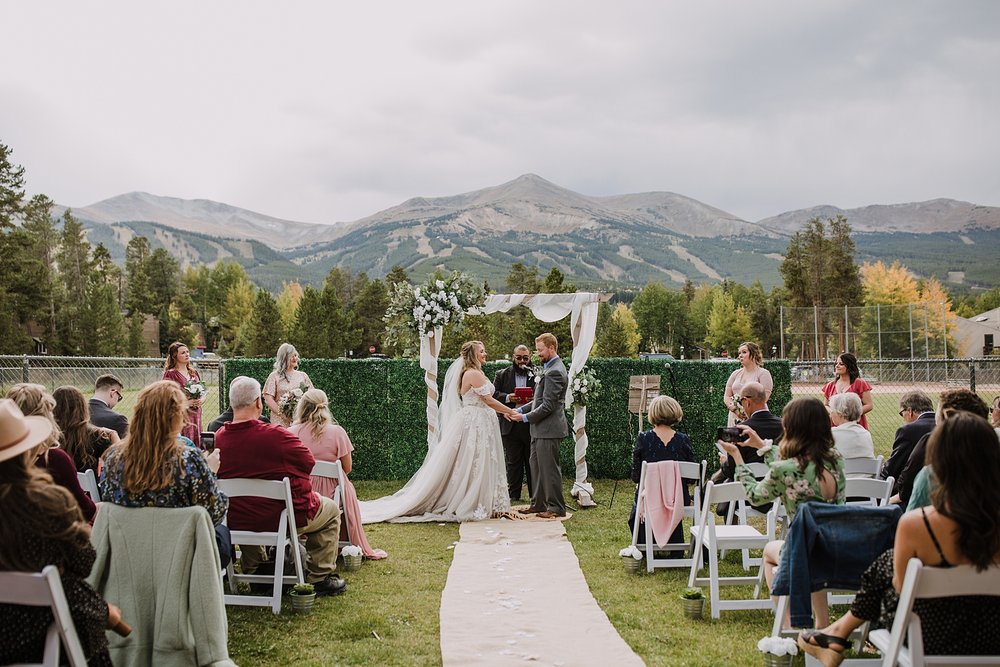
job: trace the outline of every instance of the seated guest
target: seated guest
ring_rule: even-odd
[[[741,423],[751,429],[762,439],[771,439],[776,447],[783,433],[782,420],[770,412],[766,404],[768,393],[763,385],[757,382],[750,382],[743,386],[741,393],[743,409],[749,417]],[[744,463],[765,462],[764,458],[758,450],[744,443],[737,445]],[[720,455],[720,463],[722,467],[722,478],[715,481],[730,481],[734,480],[735,464],[732,458]]]
[[[109,447],[119,441],[117,432],[109,428],[97,427],[91,423],[87,402],[82,392],[74,386],[64,386],[56,389],[52,394],[55,401],[54,418],[62,433],[61,446],[72,458],[78,471],[82,472],[88,469],[98,470],[98,462]]]
[[[368,542],[363,527],[356,492],[347,475],[352,469],[352,456],[353,446],[345,429],[334,421],[329,411],[327,394],[320,389],[309,389],[300,399],[294,415],[294,422],[289,430],[298,437],[318,461],[340,462],[343,470],[346,488],[342,489],[344,510],[347,520],[347,538],[352,544],[360,547],[364,556],[369,559],[383,559],[388,554],[380,549],[373,549]],[[324,477],[312,476],[311,482],[314,492],[332,499],[338,484],[337,480]]]
[[[996,396],[991,405],[990,422],[993,427],[998,430],[998,434],[1000,434],[1000,395]]]
[[[957,411],[966,411],[986,419],[989,419],[989,409],[986,404],[976,393],[964,388],[947,389],[940,394],[938,410],[935,416],[936,423],[940,423],[948,415]],[[910,454],[896,481],[896,488],[897,492],[889,501],[907,506],[913,491],[916,478],[925,465],[925,454],[930,433],[920,439],[912,449]]]
[[[27,383],[13,385],[8,391],[6,397],[14,401],[24,415],[43,417],[51,423],[52,427],[49,437],[37,446],[35,452],[35,464],[48,472],[56,483],[70,491],[76,499],[86,521],[92,523],[97,509],[95,503],[80,486],[74,461],[67,453],[58,447],[59,439],[61,435],[59,428],[54,419],[55,400],[42,385]]]
[[[221,525],[228,507],[228,499],[218,488],[216,478],[201,452],[181,442],[178,437],[185,423],[187,403],[184,393],[176,383],[171,381],[158,381],[144,388],[138,395],[129,436],[108,451],[101,474],[100,487],[103,501],[126,507],[186,507],[200,505],[206,508],[216,529],[216,539],[222,564],[229,563],[231,553],[228,527]]]
[[[289,477],[298,535],[306,537],[306,581],[314,584],[317,595],[330,595],[343,593],[347,583],[335,573],[340,529],[340,509],[333,501],[314,492],[310,480],[315,461],[309,450],[298,437],[280,425],[261,423],[258,418],[263,408],[261,386],[257,380],[240,375],[230,383],[229,400],[234,412],[233,420],[220,429],[215,436],[216,451],[220,454],[219,479],[244,478],[279,480]],[[248,498],[232,498],[228,521],[229,526],[234,530],[275,531],[284,505],[281,501]],[[257,550],[243,550],[244,572],[254,571],[260,562]]]
[[[111,374],[105,374],[97,378],[95,385],[95,391],[88,404],[91,421],[95,426],[112,429],[118,434],[119,438],[124,438],[128,429],[128,419],[123,415],[112,410],[123,398],[123,385],[119,378]]]
[[[881,555],[866,572],[849,612],[828,627],[801,632],[798,646],[828,666],[839,665],[849,644],[847,637],[865,621],[875,622],[891,629],[908,560],[915,557],[928,566],[948,568],[958,565],[973,565],[978,572],[1000,565],[1000,487],[996,483],[996,472],[1000,467],[1000,442],[985,418],[961,410],[946,416],[930,437],[926,452],[938,478],[938,488],[932,497],[932,506],[908,512],[899,520],[894,547]],[[924,648],[927,654],[1000,655],[1000,596],[958,596],[935,599],[916,599],[914,610],[920,617]]]
[[[896,488],[902,471],[916,443],[933,429],[935,424],[934,408],[930,398],[924,392],[918,391],[905,393],[901,398],[899,414],[905,423],[896,432],[889,459],[885,462],[879,475],[880,479],[886,479],[891,475],[896,481]]]
[[[683,419],[683,411],[679,403],[670,396],[661,395],[654,398],[649,407],[648,418],[653,428],[639,434],[634,447],[631,474],[632,480],[639,484],[643,462],[679,461],[694,462],[694,454],[690,439],[687,435],[672,428]],[[683,526],[679,524],[670,537],[669,543],[684,543]],[[630,533],[634,528],[638,497],[641,490],[637,488],[632,510],[628,522]],[[690,504],[690,496],[687,484],[681,484],[685,505]],[[644,522],[640,522],[639,535],[640,543],[645,544],[645,531]]]
[[[105,629],[120,626],[121,616],[117,607],[104,601],[85,581],[97,556],[89,538],[90,529],[83,519],[77,502],[69,492],[54,483],[47,473],[33,464],[34,449],[45,444],[51,437],[52,423],[42,416],[24,416],[13,401],[0,398],[0,516],[0,571],[39,572],[49,565],[57,565],[68,607],[88,665],[112,666]],[[0,604],[0,664],[41,662],[52,615],[48,608]]]
[[[791,400],[782,412],[783,435],[780,446],[780,459],[771,463],[769,472],[759,483],[752,471],[744,463],[740,449],[732,443],[718,442],[736,462],[736,480],[744,485],[749,502],[757,505],[779,499],[783,504],[790,524],[793,520],[799,503],[814,501],[840,505],[845,503],[845,479],[843,459],[835,448],[827,411],[823,404],[817,399],[803,397]],[[767,543],[764,550],[763,563],[765,577],[770,588],[774,578],[774,569],[780,561],[780,554],[784,541],[778,540]],[[827,598],[825,593],[814,593],[812,600],[817,622],[825,624],[828,618]],[[768,447],[758,434],[745,425],[738,425],[747,436],[746,445],[759,449]]]
[[[233,410],[231,406],[208,424],[206,431],[214,433],[218,431],[224,424],[233,420]],[[266,423],[270,423],[270,420],[262,414],[259,418],[259,421]]]
[[[845,459],[856,458],[874,459],[874,447],[871,433],[859,425],[857,420],[861,417],[862,404],[860,398],[854,393],[842,393],[831,396],[829,400],[829,411],[831,420],[833,424],[832,433],[834,439],[835,447]]]

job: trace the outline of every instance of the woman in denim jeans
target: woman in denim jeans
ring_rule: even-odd
[[[740,450],[734,443],[719,442],[736,464],[735,479],[744,485],[750,505],[762,505],[780,498],[791,522],[800,503],[814,501],[836,504],[845,504],[845,481],[843,459],[835,448],[827,410],[817,398],[796,398],[788,403],[782,413],[783,436],[779,448],[780,459],[772,462],[768,474],[759,482],[743,460]],[[782,539],[766,544],[763,556],[763,565],[768,586],[772,584],[775,568],[780,561]],[[741,444],[766,451],[771,449],[771,443],[763,441],[751,428],[741,425],[741,429],[748,439]],[[827,624],[828,616],[825,594],[816,593],[813,598],[813,607],[818,623]]]

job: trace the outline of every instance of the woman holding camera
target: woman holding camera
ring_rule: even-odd
[[[826,408],[818,399],[803,397],[791,400],[782,411],[783,436],[779,448],[780,459],[773,462],[766,476],[759,482],[744,461],[739,447],[733,443],[718,441],[736,464],[735,479],[744,485],[750,504],[758,505],[781,499],[790,523],[800,503],[815,501],[844,505],[846,482],[843,459],[835,448]],[[784,542],[778,539],[767,544],[763,555],[765,575],[768,585],[772,583],[775,569],[780,560],[780,552]],[[746,426],[738,426],[748,438],[741,444],[753,447],[763,452],[771,447],[771,443],[763,441],[754,430]],[[828,620],[825,593],[814,595],[813,604],[818,624],[825,626]]]

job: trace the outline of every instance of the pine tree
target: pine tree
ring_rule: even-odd
[[[324,311],[322,294],[310,285],[303,289],[303,295],[298,308],[290,340],[302,357],[315,358],[330,358],[337,355],[332,355],[326,335],[326,319]]]
[[[711,309],[709,314],[708,329],[706,341],[714,352],[727,352],[730,356],[734,356],[740,343],[749,339],[753,335],[749,316],[742,306],[736,306],[732,297],[721,289],[715,292]]]
[[[253,287],[248,280],[241,280],[232,286],[226,296],[222,314],[222,331],[230,346],[232,353],[236,355],[244,355],[248,336],[250,332],[249,325],[255,296]]]
[[[110,254],[102,243],[94,249],[91,267],[86,288],[86,305],[82,319],[82,330],[91,334],[85,336],[82,347],[83,353],[96,356],[119,356],[127,352],[124,327],[124,321],[118,301],[116,286],[120,270],[112,261]]]
[[[381,352],[383,347],[383,338],[386,326],[383,318],[389,302],[388,290],[383,282],[377,279],[370,282],[358,293],[353,311],[353,318],[360,332],[359,343],[354,356],[369,356],[369,346],[374,346],[377,352]]]
[[[85,317],[87,309],[87,287],[90,282],[92,268],[90,256],[90,246],[85,239],[82,226],[68,209],[62,217],[63,228],[60,237],[60,244],[56,256],[62,301],[58,306],[56,327],[57,331],[56,349],[63,354],[84,354],[85,339],[92,333],[85,329],[86,324]]]
[[[259,289],[256,294],[250,319],[250,333],[245,353],[249,356],[256,357],[271,357],[275,355],[278,348],[284,340],[281,324],[281,315],[277,303],[273,297],[267,290]]]

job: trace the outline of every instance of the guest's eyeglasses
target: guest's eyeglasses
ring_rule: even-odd
[[[112,391],[112,395],[117,395],[118,400],[120,401],[124,399],[122,392],[116,389]]]
[[[898,413],[900,417],[903,417],[904,413],[912,411],[908,408],[903,408]]]
[[[514,354],[513,359],[517,361],[526,361],[530,360],[530,356],[526,355],[515,355]]]

